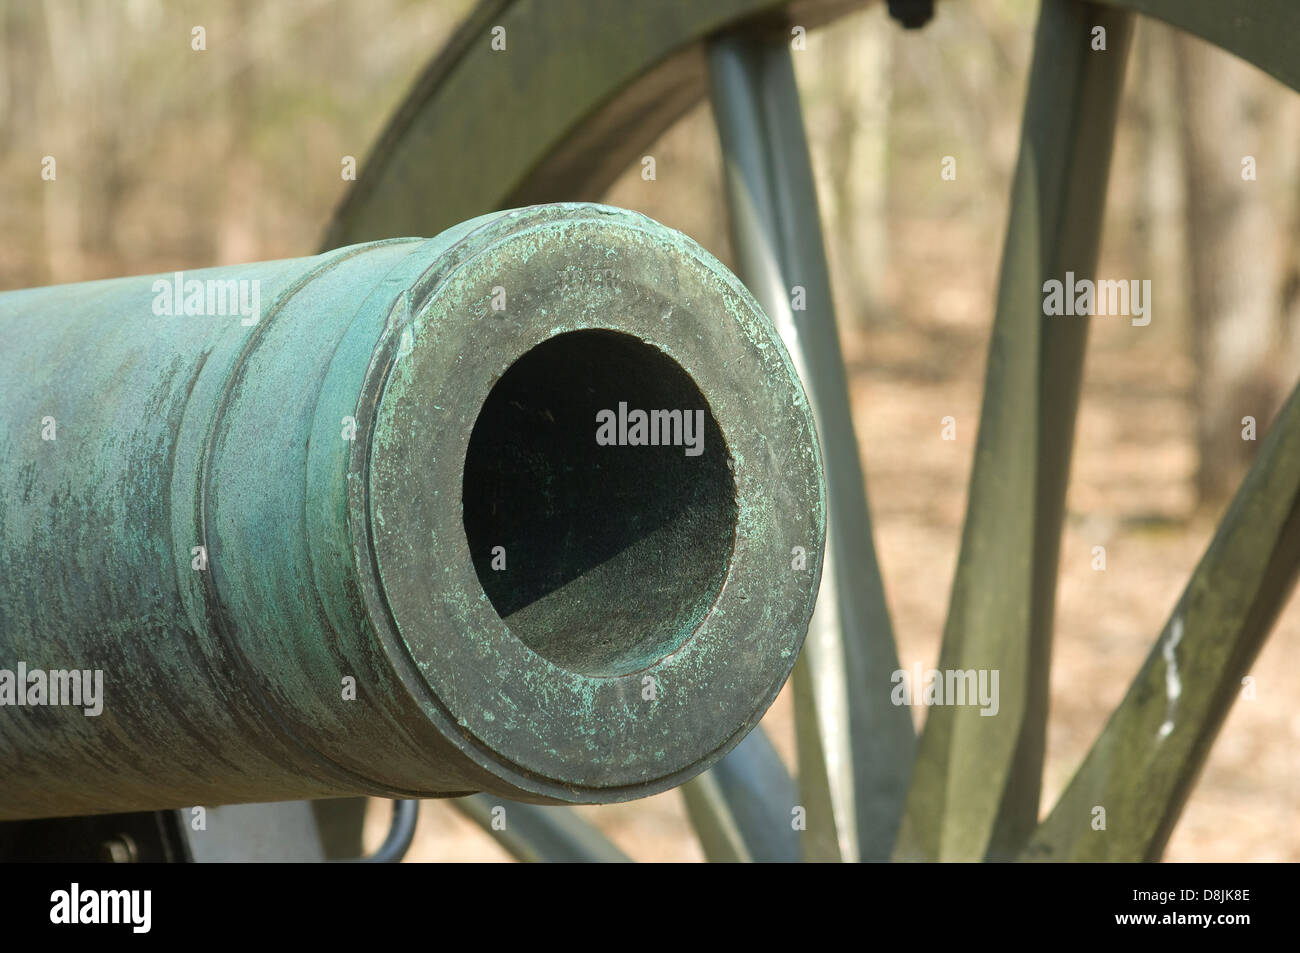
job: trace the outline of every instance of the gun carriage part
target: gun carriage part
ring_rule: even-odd
[[[0,768],[0,820],[363,794],[416,798],[483,792],[536,803],[620,801],[667,790],[714,764],[756,724],[789,674],[806,631],[819,580],[826,519],[821,461],[806,397],[772,326],[737,278],[688,238],[636,214],[591,204],[538,206],[480,217],[428,239],[383,240],[308,258],[0,293]]]

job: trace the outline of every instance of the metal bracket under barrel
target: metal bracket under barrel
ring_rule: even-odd
[[[707,48],[711,98],[724,161],[724,174],[737,272],[777,327],[808,393],[818,427],[828,485],[826,555],[818,603],[794,679],[799,759],[799,804],[786,807],[787,816],[802,806],[806,820],[802,851],[807,859],[888,860],[895,839],[916,743],[907,709],[890,704],[889,681],[898,661],[876,555],[831,293],[812,171],[787,32],[734,32],[713,39]],[[728,759],[742,756],[743,746],[712,770],[726,771]],[[796,311],[791,299],[797,286],[803,307]]]

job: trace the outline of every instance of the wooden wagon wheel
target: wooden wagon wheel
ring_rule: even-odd
[[[1095,269],[1115,118],[1135,13],[1151,15],[1233,53],[1300,90],[1300,10],[1285,0],[1042,0],[1012,195],[966,519],[939,668],[998,668],[1002,676],[1001,717],[981,718],[976,708],[935,708],[917,739],[906,709],[890,703],[890,676],[899,666],[873,545],[789,43],[792,24],[814,29],[866,4],[865,0],[647,0],[612,11],[598,0],[484,0],[425,70],[381,137],[327,231],[326,247],[399,235],[430,234],[486,211],[540,202],[597,199],[653,140],[708,94],[719,133],[738,271],[784,336],[815,405],[828,473],[830,540],[821,598],[795,677],[798,786],[759,728],[719,765],[683,788],[693,823],[709,859],[999,859],[1158,860],[1240,684],[1294,583],[1300,560],[1300,397],[1292,393],[1129,691],[1047,819],[1038,822],[1059,543],[1087,329],[1086,319],[1043,316],[1043,281]],[[516,805],[510,832],[493,832],[515,855],[529,859],[619,859],[619,851],[569,809]],[[491,831],[483,798],[467,798],[457,804]],[[1107,809],[1110,833],[1099,836],[1089,825],[1091,807]],[[807,812],[807,831],[794,833],[790,813],[796,804]],[[1089,41],[1098,25],[1108,33],[1107,52],[1095,53]],[[797,284],[806,290],[806,310],[793,310],[788,291]],[[508,57],[493,49],[494,37],[508,44]]]

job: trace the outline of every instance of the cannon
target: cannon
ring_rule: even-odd
[[[825,530],[824,477],[809,404],[776,332],[740,281],[688,238],[637,214],[592,204],[557,204],[499,212],[453,226],[432,239],[395,239],[350,246],[314,257],[0,293],[0,690],[0,820],[368,794],[406,799],[484,792],[535,803],[603,803],[645,796],[682,783],[715,763],[754,727],[787,678],[802,644],[818,587]]]

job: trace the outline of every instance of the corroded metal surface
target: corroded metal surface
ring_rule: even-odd
[[[172,276],[124,279],[0,294],[0,660],[0,819],[368,793],[428,797],[480,790],[520,800],[602,802],[645,796],[682,782],[715,762],[753,727],[788,675],[804,635],[819,580],[825,522],[821,464],[806,398],[772,327],[739,281],[689,239],[635,214],[592,205],[539,206],[475,219],[430,240],[402,239],[349,247],[314,258],[223,268]],[[700,446],[600,446],[594,412],[621,407],[701,412]],[[24,670],[103,673],[98,715],[44,694],[16,678]],[[158,314],[216,280],[260,303],[257,314]]]

